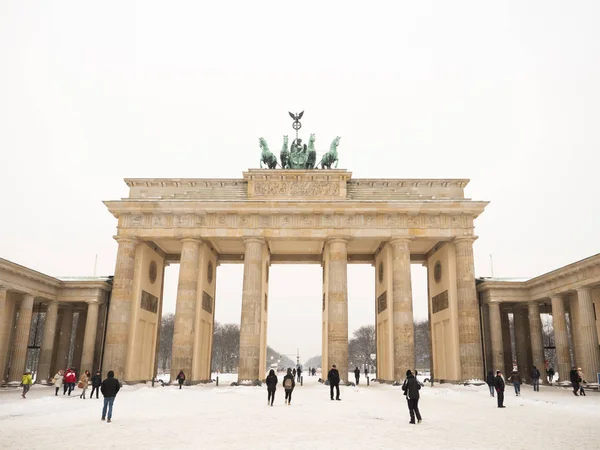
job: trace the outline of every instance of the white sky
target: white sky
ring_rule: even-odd
[[[467,196],[492,202],[476,223],[476,276],[490,276],[489,254],[493,254],[495,276],[534,276],[599,252],[598,163],[600,108],[600,3],[596,1],[557,1],[281,2],[26,2],[5,0],[0,3],[0,155],[2,206],[0,217],[0,256],[51,275],[91,275],[98,253],[98,274],[114,273],[116,221],[100,201],[127,196],[124,177],[241,177],[242,170],[259,165],[258,135],[266,138],[272,149],[279,149],[282,134],[292,134],[288,112],[304,110],[303,133],[316,132],[319,153],[325,150],[333,137],[340,134],[340,167],[350,169],[356,177],[470,177]],[[285,354],[300,350],[303,359],[321,352],[319,266],[273,266],[271,271],[269,344]],[[349,331],[374,320],[372,266],[349,267]],[[218,268],[217,321],[239,323],[242,265]],[[424,269],[415,265],[413,284],[415,316],[426,316]],[[174,310],[178,270],[172,265],[165,293],[165,310]]]

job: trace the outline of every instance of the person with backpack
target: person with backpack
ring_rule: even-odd
[[[99,389],[102,383],[101,373],[99,370],[92,376],[91,380],[92,386],[92,390],[89,398],[91,399],[93,396],[95,391],[97,400],[98,398]]]
[[[110,369],[107,374],[107,378],[102,382],[101,387],[101,392],[104,397],[104,403],[103,407],[101,420],[104,421],[107,417],[107,422],[111,423],[113,404],[116,396],[121,387],[118,379],[114,377],[114,372]],[[107,408],[108,410],[108,417],[107,414]]]
[[[295,387],[295,380],[294,375],[291,368],[287,368],[287,373],[284,377],[283,382],[283,386],[285,390],[285,402],[288,406],[291,404],[292,392]]]
[[[356,365],[354,372],[356,384],[358,387],[360,375],[360,371],[358,367]]]
[[[278,381],[278,379],[275,373],[274,369],[271,369],[267,377],[266,376],[266,381],[268,393],[268,400],[267,404],[273,407],[273,403],[275,395],[276,388]]]
[[[182,386],[185,380],[185,375],[182,369],[180,371],[176,378],[179,384],[179,389],[182,389]]]
[[[406,378],[403,383],[402,388],[406,397],[409,410],[410,418],[410,424],[415,424],[415,414],[418,423],[421,423],[422,418],[418,407],[419,395],[419,391],[422,387],[410,370],[406,370]]]
[[[510,379],[513,384],[516,396],[520,396],[520,392],[521,378],[519,373],[517,369],[515,367],[512,372],[510,378]]]
[[[532,379],[533,387],[534,391],[535,391],[539,392],[539,388],[540,376],[541,376],[540,372],[535,365],[534,367],[533,365],[532,374]]]
[[[328,373],[328,379],[330,386],[330,396],[331,400],[334,400],[333,392],[335,386],[336,392],[336,400],[341,400],[340,397],[339,382],[340,384],[340,376],[335,364],[334,363]]]

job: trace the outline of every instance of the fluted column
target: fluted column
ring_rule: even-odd
[[[31,326],[34,300],[34,296],[26,294],[24,295],[20,305],[14,342],[12,358],[10,368],[9,381],[21,381],[24,372],[27,358],[30,330]]]
[[[87,304],[88,305],[82,350],[81,367],[81,371],[89,370],[91,373],[95,373],[96,368],[93,367],[95,346],[97,330],[99,306],[101,304],[97,301],[88,301]]]
[[[265,241],[261,238],[246,238],[244,242],[245,248],[243,281],[242,304],[240,335],[240,353],[238,371],[238,381],[253,381],[261,379],[264,368],[260,368],[260,359],[262,303],[261,299],[263,256]]]
[[[510,329],[509,310],[501,310],[501,319],[502,337],[504,360],[504,366],[499,367],[494,370],[503,370],[505,375],[508,375],[512,371],[513,363],[512,346]]]
[[[543,384],[548,384],[545,374],[545,358],[543,342],[543,338],[542,325],[540,316],[539,305],[536,301],[528,304],[528,316],[530,333],[531,349],[532,353],[533,365],[539,370],[541,375],[540,379]]]
[[[415,367],[414,336],[414,329],[412,301],[410,254],[410,239],[404,238],[395,238],[389,241],[392,251],[392,306],[394,363],[394,381],[402,381],[405,377],[406,371]]]
[[[528,364],[528,348],[530,344],[529,322],[528,320],[527,311],[523,308],[515,308],[513,309],[516,350],[517,354],[516,357],[518,370],[522,380],[525,381],[530,379],[531,368]]]
[[[458,327],[461,373],[462,380],[477,379],[484,379],[484,373],[479,314],[479,303],[477,298],[474,273],[473,244],[475,237],[459,237],[454,240],[456,251],[456,266],[458,301]]]
[[[600,354],[599,343],[594,315],[594,311],[590,288],[584,287],[577,290],[579,314],[578,315],[578,323],[572,324],[576,335],[575,344],[576,342],[576,360],[577,366],[581,368],[586,378],[586,381],[595,382],[596,374],[600,372]]]
[[[133,286],[136,252],[138,241],[133,238],[126,238],[117,236],[118,248],[111,300],[109,309],[103,363],[103,376],[110,370],[113,370],[117,378],[124,376],[127,353],[127,346],[130,327],[130,320],[132,305]]]
[[[56,361],[55,366],[56,370],[65,370],[69,362],[70,344],[73,325],[73,316],[74,314],[72,305],[64,305],[59,312],[59,332],[57,338]]]
[[[198,280],[199,274],[199,254],[201,241],[196,239],[183,239],[176,304],[171,366],[171,380],[174,381],[181,369],[188,379],[192,379],[192,372],[193,350],[195,334],[195,324]]]
[[[488,303],[489,319],[491,343],[492,361],[494,375],[497,370],[504,371],[505,364],[504,357],[503,337],[502,332],[502,321],[500,311],[500,303],[493,301]]]
[[[571,369],[571,360],[569,348],[569,343],[567,329],[564,301],[561,296],[553,296],[551,299],[553,320],[554,336],[555,345],[556,349],[557,365],[556,371],[558,372],[560,381],[565,381],[569,380],[569,373]]]
[[[8,291],[7,288],[0,286],[0,382],[4,381],[7,358],[9,346],[10,332],[12,327],[13,313],[13,305],[9,303]]]
[[[89,368],[83,368],[81,364],[82,361],[83,343],[85,333],[85,329],[87,317],[87,311],[79,309],[78,313],[77,324],[75,332],[75,336],[73,349],[73,353],[71,365],[76,370],[77,374],[82,373]]]
[[[46,382],[51,376],[55,375],[50,373],[54,343],[56,335],[56,330],[58,311],[58,302],[54,301],[47,302],[47,307],[44,326],[43,338],[39,358],[37,379],[37,383]]]
[[[327,305],[328,311],[328,365],[336,364],[340,377],[344,381],[348,381],[348,312],[347,289],[347,240],[338,238],[327,241],[329,258],[327,262],[329,266],[328,271],[328,301]],[[323,366],[323,371],[327,371],[330,369]]]

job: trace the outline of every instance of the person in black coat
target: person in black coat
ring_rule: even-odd
[[[275,395],[276,388],[278,381],[278,379],[273,369],[271,369],[267,377],[266,378],[266,382],[268,393],[268,405],[273,406],[273,403]]]
[[[331,400],[334,400],[333,392],[335,386],[336,392],[336,400],[341,400],[340,397],[339,382],[340,384],[340,376],[335,364],[334,363],[328,373],[328,379],[330,386],[330,396]]]
[[[503,404],[504,397],[505,383],[503,378],[502,377],[501,371],[498,370],[496,373],[496,377],[494,379],[494,385],[496,390],[497,396],[498,409],[499,408],[506,408]]]
[[[490,392],[490,396],[493,397],[494,397],[495,387],[495,383],[494,378],[495,378],[492,371],[489,371],[486,380],[486,384],[488,385]]]
[[[179,389],[181,389],[186,377],[182,369],[180,371],[177,376],[176,379],[178,381],[179,385]]]
[[[121,387],[118,379],[114,377],[114,373],[111,369],[107,374],[107,378],[103,381],[100,388],[102,393],[104,397],[104,403],[101,420],[105,420],[107,418],[107,422],[111,422],[112,415],[112,411],[114,400],[117,394]],[[108,417],[106,416],[108,406]]]
[[[406,378],[402,386],[402,390],[403,390],[406,397],[409,410],[410,418],[410,424],[415,424],[415,414],[419,424],[422,419],[418,406],[418,402],[420,397],[419,392],[421,385],[409,369],[406,373]]]
[[[576,367],[575,368],[574,366],[570,372],[570,380],[572,384],[574,396],[578,396],[579,386],[580,388],[579,384],[581,381],[578,371]]]
[[[357,385],[359,384],[360,372],[359,368],[356,365],[354,372],[355,376],[356,384]]]
[[[541,374],[539,370],[538,370],[536,366],[533,366],[532,373],[532,379],[533,387],[534,391],[540,392],[539,391],[539,385]]]
[[[291,403],[292,392],[295,386],[295,377],[292,371],[292,369],[288,368],[287,373],[284,377],[283,382],[283,386],[285,390],[285,403],[289,406]]]
[[[101,389],[99,389],[102,383],[101,373],[100,371],[96,371],[95,376],[94,374],[91,378],[92,390],[89,398],[91,399],[94,393],[95,390],[96,393],[96,397],[98,400],[99,390]]]

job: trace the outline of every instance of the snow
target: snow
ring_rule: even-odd
[[[522,385],[522,397],[516,397],[511,385],[506,386],[505,399],[506,409],[498,409],[486,386],[425,385],[419,405],[423,416],[422,424],[410,425],[406,402],[399,387],[374,383],[367,387],[362,376],[358,387],[341,387],[342,401],[330,401],[328,388],[317,382],[318,377],[304,377],[304,386],[296,385],[291,406],[283,405],[283,388],[278,388],[274,407],[267,406],[266,387],[230,387],[235,375],[221,374],[219,388],[212,384],[178,388],[174,386],[146,385],[124,386],[114,402],[113,423],[100,422],[102,398],[81,400],[77,388],[72,396],[54,396],[54,388],[34,384],[26,399],[20,399],[20,389],[0,388],[0,448],[78,448],[279,449],[380,449],[408,448],[412,450],[437,448],[452,449],[505,449],[558,448],[596,449],[600,438],[600,393],[589,391],[587,397],[575,397],[568,388],[541,386],[538,394],[530,386]]]

